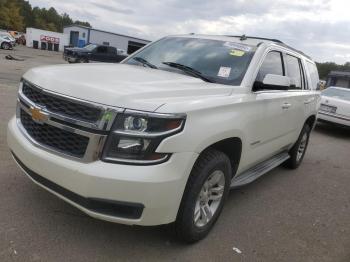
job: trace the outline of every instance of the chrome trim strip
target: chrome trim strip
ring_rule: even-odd
[[[24,79],[21,80],[33,88],[38,90],[43,93],[78,104],[84,105],[88,107],[93,107],[101,111],[100,119],[94,123],[87,122],[85,121],[79,120],[66,116],[52,112],[45,108],[37,105],[25,96],[23,92],[23,83],[21,83],[19,90],[19,98],[29,106],[40,107],[41,111],[50,115],[58,119],[77,125],[93,129],[106,131],[110,130],[113,124],[117,114],[123,112],[124,110],[123,108],[107,106],[93,102],[89,102],[65,95],[61,94],[48,90],[42,88]]]
[[[185,113],[173,113],[175,114],[169,113],[158,113],[154,112],[140,111],[136,110],[126,109],[124,112],[125,114],[140,115],[148,117],[166,118],[183,119],[187,118]]]
[[[130,159],[116,158],[106,157],[102,159],[102,161],[114,163],[128,164],[135,165],[150,165],[159,164],[164,162],[170,158],[170,154],[165,154],[165,155],[163,158],[155,160],[138,160]]]
[[[182,122],[180,126],[174,129],[168,130],[170,131],[158,132],[151,133],[149,132],[139,132],[131,131],[115,130],[111,131],[115,134],[118,135],[135,136],[133,137],[153,138],[158,137],[167,136],[173,133],[176,133],[183,128],[184,122]]]
[[[95,133],[89,132],[79,129],[70,127],[70,126],[62,124],[52,120],[51,119],[52,116],[48,115],[48,119],[44,122],[47,124],[67,131],[73,133],[79,134],[84,136],[89,137],[96,135]],[[19,105],[21,109],[31,116],[32,116],[30,110],[21,103],[19,101]]]

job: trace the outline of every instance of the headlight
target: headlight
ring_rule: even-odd
[[[144,165],[151,164],[157,164],[166,161],[169,157],[171,153],[157,153],[156,149],[163,139],[182,131],[185,121],[185,115],[181,114],[166,114],[150,113],[128,110],[121,114],[117,115],[110,134],[107,139],[102,155],[102,161]]]
[[[125,130],[129,130],[142,132],[146,130],[147,128],[148,121],[147,119],[143,117],[133,116],[128,116],[124,121],[124,126]]]

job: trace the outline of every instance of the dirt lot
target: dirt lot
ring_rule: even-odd
[[[25,48],[21,47],[14,51],[0,50],[0,190],[0,261],[236,261],[333,261],[346,262],[350,260],[350,130],[320,124],[313,132],[310,146],[303,163],[299,169],[292,171],[279,167],[252,184],[238,190],[232,191],[217,225],[206,239],[194,245],[184,245],[175,241],[168,227],[131,227],[99,221],[88,217],[76,209],[35,185],[21,172],[12,159],[6,145],[6,126],[9,119],[14,114],[17,88],[21,76],[29,67],[59,63],[63,63],[62,54]],[[4,55],[11,53],[27,60],[22,62],[5,60]],[[240,254],[233,250],[234,246],[241,250]]]

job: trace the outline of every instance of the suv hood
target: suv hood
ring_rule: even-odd
[[[34,84],[45,89],[69,96],[99,103],[106,105],[148,111],[154,111],[159,107],[169,102],[188,101],[197,101],[203,98],[207,99],[216,96],[226,96],[230,94],[232,90],[232,86],[204,82],[200,79],[182,74],[148,68],[140,66],[121,64],[111,64],[98,63],[94,64],[59,65],[34,68],[25,73],[23,77]],[[181,113],[181,107],[177,110]]]

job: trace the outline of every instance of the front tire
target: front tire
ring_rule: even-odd
[[[298,168],[302,161],[305,155],[307,148],[309,140],[311,129],[309,125],[305,124],[299,136],[297,141],[294,145],[289,152],[290,156],[290,157],[284,164],[284,166],[291,169],[295,169]]]
[[[89,62],[88,58],[82,58],[78,60],[80,61],[78,62],[83,63],[89,63]]]
[[[6,50],[9,50],[11,47],[12,46],[8,43],[4,42],[2,45],[2,48]]]
[[[189,243],[195,242],[202,239],[208,234],[218,218],[222,210],[226,198],[229,192],[231,177],[232,179],[232,171],[229,158],[223,153],[217,150],[209,149],[202,154],[197,161],[190,175],[182,200],[175,224],[176,233],[178,238]]]

